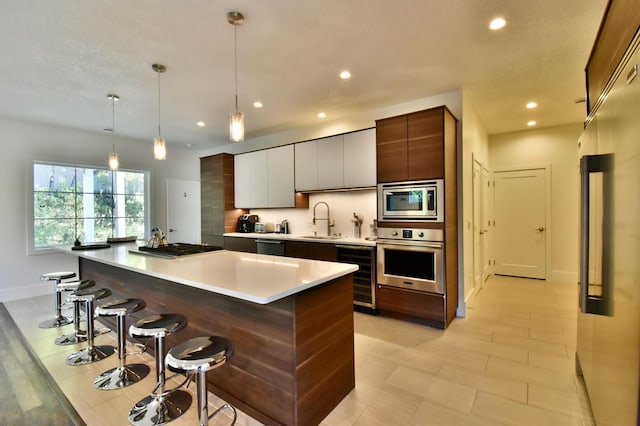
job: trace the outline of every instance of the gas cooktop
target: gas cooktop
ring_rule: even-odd
[[[145,254],[155,255],[163,257],[173,258],[179,256],[202,253],[213,251],[222,250],[222,247],[204,244],[174,243],[165,246],[161,246],[154,248],[145,246],[141,246],[137,249]]]

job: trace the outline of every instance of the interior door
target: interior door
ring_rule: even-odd
[[[474,159],[473,164],[473,174],[472,178],[473,182],[473,233],[473,287],[476,291],[480,289],[482,284],[483,260],[484,256],[483,251],[483,235],[482,230],[483,226],[482,213],[482,165]]]
[[[491,229],[491,183],[489,170],[483,167],[482,170],[482,243],[483,262],[482,271],[482,280],[483,282],[488,278],[491,271],[491,258],[490,251],[492,234]]]
[[[495,225],[494,229],[495,239],[495,274],[541,279],[546,279],[546,238],[547,234],[546,213],[546,170],[542,168],[533,169],[502,171],[494,173],[494,204]]]
[[[200,181],[194,181],[167,179],[167,237],[170,243],[199,243],[201,239],[200,191]]]

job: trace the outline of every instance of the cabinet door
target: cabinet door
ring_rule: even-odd
[[[254,208],[269,207],[268,181],[267,150],[262,150],[247,154],[251,159],[251,192],[250,207]]]
[[[234,202],[236,208],[247,208],[251,207],[251,194],[253,190],[251,182],[251,171],[253,159],[247,154],[234,155]]]
[[[319,189],[318,184],[318,145],[316,140],[306,142],[296,143],[294,148],[295,154],[295,191],[309,191]]]
[[[414,180],[444,178],[444,108],[440,107],[414,113],[408,115],[408,180]]]
[[[368,187],[376,185],[376,129],[368,129],[366,130],[350,133],[344,135],[344,188]]]
[[[338,189],[343,188],[343,134],[331,137],[325,138],[318,140],[318,185],[319,189]]]
[[[268,188],[266,192],[268,195],[268,202],[266,206],[276,208],[291,207],[295,207],[294,186],[294,150],[293,145],[284,146],[265,150],[267,158],[267,177],[265,180],[268,184]]]
[[[408,180],[407,157],[407,115],[393,117],[376,121],[376,151],[377,183],[385,182],[404,181]]]

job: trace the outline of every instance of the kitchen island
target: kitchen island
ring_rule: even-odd
[[[265,424],[308,425],[318,424],[355,386],[354,366],[352,273],[358,268],[354,265],[235,252],[225,250],[167,259],[131,253],[138,248],[134,243],[112,245],[109,249],[73,251],[65,247],[59,250],[79,257],[79,271],[81,279],[94,279],[98,286],[111,289],[116,297],[137,297],[145,300],[147,308],[131,316],[130,322],[150,314],[172,312],[185,315],[189,322],[187,328],[167,338],[166,347],[170,348],[180,342],[196,336],[217,334],[227,337],[234,343],[235,352],[225,367],[208,372],[207,377],[209,390]]]

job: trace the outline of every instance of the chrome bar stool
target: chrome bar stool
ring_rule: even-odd
[[[191,403],[191,395],[187,392],[179,389],[165,390],[166,380],[165,375],[164,344],[165,336],[170,335],[186,327],[187,319],[183,315],[170,313],[149,316],[142,319],[130,326],[129,332],[132,337],[139,338],[153,337],[155,342],[155,358],[157,383],[151,394],[136,403],[130,411],[128,418],[131,424],[143,426],[150,425],[162,425],[176,419],[188,409]]]
[[[60,345],[70,345],[85,341],[86,341],[86,336],[85,331],[80,330],[80,302],[74,300],[73,305],[73,316],[74,332],[60,336],[55,340],[55,344]],[[91,280],[84,280],[80,281],[61,282],[56,286],[63,291],[69,291],[73,294],[95,286],[95,281]]]
[[[117,333],[119,366],[104,372],[94,379],[94,385],[97,389],[108,390],[119,389],[130,385],[136,383],[146,377],[151,369],[145,364],[126,364],[126,358],[127,352],[125,324],[127,314],[142,310],[146,305],[144,301],[140,299],[124,298],[126,299],[117,299],[106,302],[95,309],[96,316],[117,316]]]
[[[172,348],[167,354],[166,363],[170,371],[188,375],[196,375],[199,422],[201,426],[207,425],[209,420],[225,409],[230,409],[233,415],[231,425],[235,424],[237,417],[236,409],[231,404],[224,404],[214,411],[210,417],[208,413],[208,398],[206,374],[208,370],[217,368],[225,364],[233,352],[233,344],[227,339],[220,336],[207,336],[190,339]]]
[[[87,347],[80,351],[73,353],[66,358],[66,364],[72,366],[83,365],[102,360],[116,352],[116,347],[108,345],[94,346],[95,329],[94,331],[94,302],[98,295],[105,297],[111,294],[111,291],[107,289],[99,289],[95,290],[87,289],[67,296],[67,300],[71,302],[84,302],[86,309],[86,335]],[[109,294],[104,295],[105,291]]]
[[[58,286],[64,279],[68,279],[76,277],[75,272],[68,272],[55,272],[43,274],[41,277],[41,281],[54,281],[55,285],[55,318],[41,322],[39,325],[40,328],[55,328],[70,324],[71,320],[63,316],[61,312],[62,304],[62,298],[61,294],[63,290],[59,289]]]

